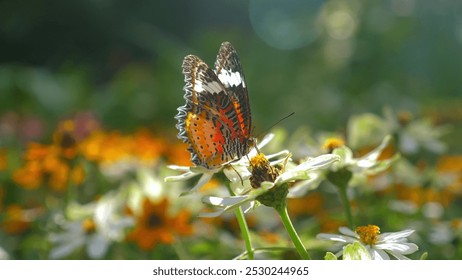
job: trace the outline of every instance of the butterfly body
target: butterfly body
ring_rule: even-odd
[[[251,116],[248,95],[243,72],[236,52],[230,43],[226,42],[221,45],[215,64],[215,69],[212,69],[198,57],[194,55],[189,55],[185,57],[182,65],[185,83],[184,87],[186,104],[178,108],[178,113],[175,118],[179,121],[176,126],[179,131],[178,138],[189,145],[188,150],[191,154],[191,160],[196,165],[211,169],[217,168],[227,163],[245,156],[253,145],[254,141],[250,136]]]

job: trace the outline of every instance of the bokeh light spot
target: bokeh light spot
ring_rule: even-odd
[[[255,31],[268,45],[278,49],[291,50],[303,47],[315,40],[319,34],[318,17],[319,12],[324,2],[320,0],[311,1],[295,0],[279,0],[270,2],[263,0],[251,0],[249,4],[249,12],[250,20]]]

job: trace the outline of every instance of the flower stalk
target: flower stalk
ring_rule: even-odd
[[[247,252],[247,256],[248,260],[253,260],[254,258],[254,250],[251,242],[251,238],[249,229],[245,218],[244,213],[241,207],[238,207],[235,211],[236,218],[238,222],[241,233],[241,235],[244,241]],[[232,190],[228,185],[228,190],[231,196],[235,196],[235,194]]]
[[[240,207],[234,211],[241,231],[241,234],[246,246],[248,260],[253,260],[254,258],[254,250],[252,246],[250,234],[248,226],[246,222],[245,217],[243,211],[241,207]]]
[[[310,256],[299,237],[291,221],[287,211],[287,197],[289,186],[287,182],[273,187],[266,192],[256,197],[257,201],[266,206],[274,208],[278,213],[298,253],[303,260],[307,260],[311,259]],[[278,177],[280,170],[270,165],[269,161],[265,158],[263,154],[260,154],[251,159],[252,169],[252,175],[250,179],[251,183],[254,188],[259,188],[264,181],[274,182]]]
[[[347,191],[349,182],[352,177],[352,172],[344,168],[345,169],[340,169],[336,171],[331,171],[327,174],[327,178],[332,184],[336,186],[339,192],[339,195],[343,205],[348,225],[352,229],[354,226],[353,217],[352,215],[350,202],[348,198]]]
[[[287,211],[287,206],[282,206],[284,207],[275,208],[279,215],[295,247],[301,258],[301,259],[306,260],[311,260],[311,258],[308,252],[303,244],[294,227],[291,221]]]

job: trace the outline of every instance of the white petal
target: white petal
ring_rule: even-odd
[[[321,234],[317,234],[316,237],[318,239],[323,239],[327,240],[340,242],[347,243],[352,243],[355,241],[357,241],[357,239],[347,236],[335,234],[331,234],[319,233]]]
[[[375,161],[373,161],[365,159],[359,159],[356,164],[359,169],[358,171],[361,171],[363,169],[368,169],[376,165],[378,163]]]
[[[395,241],[409,236],[416,230],[414,230],[408,229],[410,230],[405,230],[397,232],[385,233],[379,235],[379,238],[378,242],[386,242]]]
[[[361,158],[360,160],[375,161],[377,161],[377,159],[385,148],[386,148],[392,139],[393,138],[389,135],[387,135],[383,140],[381,144],[376,148]]]
[[[60,245],[52,249],[49,256],[52,259],[60,259],[65,257],[72,253],[76,248],[80,247],[85,243],[85,239],[82,235],[78,237],[73,239],[68,240],[68,242]]]
[[[353,237],[357,239],[359,239],[359,236],[352,230],[346,227],[340,227],[339,230],[339,232],[345,235]]]
[[[166,167],[172,170],[185,172],[189,172],[190,171],[190,167],[188,166],[183,166],[173,165],[169,165]]]
[[[90,258],[94,259],[98,259],[103,257],[106,252],[109,245],[109,243],[107,239],[106,239],[101,235],[96,233],[92,235],[89,239],[87,243],[87,252]]]
[[[184,181],[194,177],[200,174],[201,173],[196,173],[188,171],[189,172],[184,173],[180,175],[170,176],[168,176],[164,178],[164,182],[169,182]]]
[[[390,260],[390,258],[385,252],[385,251],[378,249],[370,248],[369,251],[373,260]]]
[[[200,166],[191,166],[190,169],[192,172],[201,174],[204,173],[215,173],[219,172],[222,168],[223,167],[219,167],[214,169],[208,169],[204,167]]]
[[[418,250],[418,246],[412,243],[393,243],[387,242],[389,243],[379,243],[373,246],[379,249],[396,252],[403,254],[411,254],[417,251]]]
[[[351,149],[346,146],[342,146],[333,150],[332,154],[337,155],[340,157],[340,163],[338,163],[342,166],[346,164],[349,164],[353,162],[353,153]]]
[[[303,170],[305,171],[319,169],[327,166],[328,165],[341,159],[338,155],[329,154],[325,154],[314,158],[310,158],[306,161],[294,168],[297,170]]]
[[[307,171],[301,170],[296,170],[295,169],[285,172],[276,178],[275,183],[276,185],[280,185],[289,181],[298,180],[305,180],[309,179],[309,175]]]
[[[216,211],[212,212],[202,212],[198,214],[198,217],[207,218],[214,218],[219,216],[225,212],[225,210],[221,208]]]
[[[255,201],[249,201],[249,203],[245,203],[242,205],[241,206],[242,209],[244,213],[246,213],[255,207]]]
[[[290,155],[290,152],[287,150],[283,150],[277,153],[266,155],[265,156],[271,163],[271,165],[273,165],[284,162],[286,159],[286,157]],[[270,161],[274,158],[282,158],[275,161]]]
[[[260,184],[260,188],[261,190],[265,190],[265,191],[271,189],[273,186],[274,188],[275,183],[270,182],[266,181],[265,181]],[[263,192],[263,191],[261,192],[262,194]]]
[[[323,176],[322,175],[321,177],[319,173],[314,172],[310,174],[310,179],[297,182],[289,189],[288,198],[300,197],[304,196],[307,192],[314,189],[318,187],[322,180]]]
[[[395,162],[400,158],[400,154],[396,154],[391,158],[386,160],[378,161],[360,160],[358,161],[356,166],[352,166],[352,171],[355,172],[360,172],[364,171],[369,175],[374,175],[381,172],[385,171],[387,169]]]
[[[334,162],[339,160],[341,158],[336,155],[327,154],[329,155],[323,155],[313,158],[311,158],[292,169],[285,172],[276,178],[275,184],[279,185],[289,181],[296,180],[305,180],[309,179],[312,171],[325,167]]]
[[[181,196],[186,195],[192,193],[196,191],[201,187],[207,183],[212,177],[214,173],[210,172],[205,172],[207,173],[203,173],[203,174],[195,186],[190,190],[182,193]]]
[[[274,133],[270,133],[266,135],[265,135],[263,139],[257,144],[258,149],[260,149],[267,145],[275,136],[275,134]]]
[[[394,252],[390,251],[387,251],[387,253],[388,253],[396,258],[396,259],[401,260],[410,260],[410,259],[399,253]]]
[[[213,206],[220,207],[225,207],[233,205],[240,203],[244,201],[249,197],[247,196],[237,196],[221,198],[221,197],[206,196],[201,200],[205,203]]]
[[[232,182],[240,182],[241,180],[245,180],[251,176],[251,174],[245,166],[239,165],[233,165],[233,168],[224,168],[223,171],[226,177]]]
[[[73,240],[78,238],[84,234],[83,231],[81,224],[81,221],[77,221],[70,223],[66,224],[66,231],[65,231],[61,233],[53,233],[49,235],[48,239],[53,243],[66,243],[70,240]]]

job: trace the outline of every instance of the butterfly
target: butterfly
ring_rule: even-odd
[[[237,52],[229,42],[222,42],[217,56],[214,69],[210,67],[198,57],[194,55],[188,55],[184,58],[182,66],[185,84],[184,88],[186,104],[178,108],[178,113],[175,117],[177,121],[176,127],[179,131],[178,138],[189,145],[187,149],[191,154],[191,161],[197,166],[201,166],[210,169],[214,169],[245,156],[254,145],[255,141],[251,136],[251,113],[248,94],[244,75]]]

